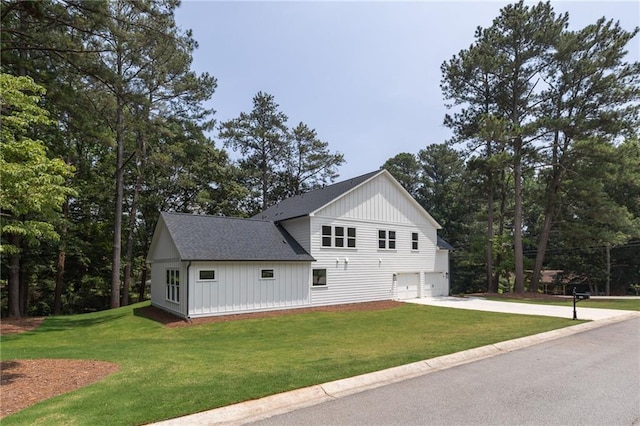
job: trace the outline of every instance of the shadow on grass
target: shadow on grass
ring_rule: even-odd
[[[92,327],[101,324],[107,323],[127,316],[127,313],[118,313],[118,314],[95,316],[76,315],[67,317],[63,316],[48,317],[34,332],[39,333],[54,331],[63,331],[73,329]]]
[[[133,309],[134,316],[140,317],[154,321],[166,326],[171,324],[182,323],[187,324],[187,321],[177,316],[156,307],[150,306],[145,306],[139,307]]]

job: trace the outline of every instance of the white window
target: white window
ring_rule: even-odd
[[[212,281],[216,280],[216,277],[215,270],[209,270],[199,270],[199,274],[198,276],[200,281]]]
[[[333,245],[331,244],[332,238],[332,230],[331,226],[324,226],[323,224],[322,229],[322,246],[325,247],[330,247]]]
[[[166,297],[169,301],[178,303],[180,298],[179,293],[180,288],[179,269],[166,269]]]
[[[335,236],[334,245],[336,247],[344,247],[344,227],[340,227],[336,226],[334,229]]]
[[[274,271],[273,269],[262,269],[261,272],[261,279],[273,279],[275,278]]]
[[[350,227],[339,226],[331,227],[333,226],[322,225],[322,236],[321,245],[322,247],[349,248],[356,248],[356,228]]]
[[[347,247],[351,248],[355,248],[356,246],[356,229],[351,227],[347,228]]]
[[[327,282],[327,273],[326,269],[313,269],[313,280],[312,285],[315,286],[326,286]]]
[[[418,250],[419,248],[419,235],[417,232],[413,232],[412,235],[412,250]]]
[[[396,232],[392,230],[378,230],[378,249],[389,249],[394,250],[396,247]]]

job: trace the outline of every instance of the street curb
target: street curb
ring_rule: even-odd
[[[322,384],[286,392],[186,416],[155,423],[152,425],[165,426],[190,425],[239,425],[257,421],[357,393],[469,363],[485,359],[538,344],[635,318],[640,318],[640,312],[623,311],[626,313],[614,317],[593,321],[533,335],[488,345],[430,359]]]

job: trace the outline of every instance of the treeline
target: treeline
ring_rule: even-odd
[[[452,112],[443,122],[455,135],[448,145],[432,145],[416,154],[403,153],[387,161],[386,165],[444,227],[443,234],[457,249],[452,255],[453,291],[538,291],[541,287],[541,273],[544,269],[563,270],[563,282],[578,283],[596,293],[625,293],[640,285],[640,145],[638,141],[640,97],[640,62],[626,63],[626,47],[640,30],[626,31],[616,22],[603,18],[577,31],[568,30],[568,14],[556,14],[548,2],[528,7],[522,2],[504,7],[489,28],[477,28],[473,44],[442,64],[441,89]],[[477,273],[485,270],[484,278]]]
[[[145,257],[160,210],[226,215],[249,216],[282,198],[332,181],[344,160],[342,154],[330,152],[328,143],[319,139],[314,129],[303,123],[291,126],[271,94],[259,93],[253,98],[253,110],[227,122],[216,124],[213,111],[203,106],[214,94],[217,80],[207,73],[197,74],[191,70],[192,54],[197,45],[190,32],[175,26],[174,13],[179,1],[122,0],[112,1],[51,0],[38,2],[15,0],[1,2],[2,66],[2,189],[0,201],[2,212],[2,314],[12,316],[72,313],[116,307],[144,298],[147,275]],[[206,135],[217,131],[221,142],[238,151],[241,159],[232,163],[226,151]]]
[[[205,103],[215,96],[216,78],[191,71],[192,53],[198,46],[191,33],[176,26],[174,16],[179,1],[2,0],[1,17],[2,124],[0,202],[2,226],[2,314],[14,316],[73,313],[119,306],[144,299],[148,277],[145,259],[159,211],[164,210],[247,217],[284,198],[333,182],[344,159],[306,123],[291,125],[271,94],[256,93],[251,110],[220,124]],[[557,16],[547,2],[529,8],[521,3],[505,7],[491,27],[477,30],[474,43],[442,65],[442,90],[453,111],[444,119],[455,135],[450,143],[431,145],[416,154],[401,153],[384,164],[444,227],[442,235],[457,248],[452,255],[453,291],[538,291],[541,269],[560,269],[573,278],[589,277],[591,286],[610,284],[612,292],[623,293],[640,282],[640,154],[638,124],[640,65],[625,63],[625,47],[635,35],[604,19],[579,31],[567,31],[568,15]],[[233,162],[225,149],[233,149],[240,157]]]

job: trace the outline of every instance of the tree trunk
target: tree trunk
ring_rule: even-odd
[[[114,221],[113,251],[112,268],[112,275],[110,307],[116,308],[120,306],[120,281],[121,247],[122,213],[123,213],[124,185],[123,161],[124,151],[124,103],[122,97],[122,92],[117,95],[117,113],[116,136],[117,153],[116,164],[116,174],[115,178],[116,182],[115,212]]]
[[[62,295],[64,287],[65,260],[66,258],[66,239],[68,230],[67,221],[69,210],[69,200],[66,198],[63,208],[63,224],[60,231],[60,235],[61,245],[58,253],[57,266],[54,295],[54,315],[60,315],[62,312]]]
[[[559,135],[556,132],[552,153],[552,176],[546,199],[544,222],[539,239],[538,244],[535,262],[530,287],[530,292],[538,292],[541,273],[544,264],[544,260],[553,222],[553,213],[556,205],[562,177],[562,161],[559,157],[558,150]],[[566,152],[568,145],[568,140],[565,139],[564,152]]]
[[[20,300],[20,254],[19,252],[10,256],[9,264],[8,287],[8,316],[11,318],[17,318],[21,317]],[[14,234],[9,234],[9,243],[19,249],[20,249],[20,237]]]
[[[606,279],[605,294],[606,296],[610,296],[610,292],[611,272],[611,254],[610,256],[611,245],[607,242],[606,249]]]
[[[125,264],[123,280],[122,299],[122,305],[125,306],[129,304],[129,295],[130,283],[132,271],[133,245],[136,226],[137,207],[139,195],[139,191],[141,184],[141,173],[139,173],[136,179],[129,219],[129,228],[127,240],[127,245],[125,257]]]
[[[498,293],[498,288],[497,283],[494,279],[493,262],[494,224],[494,197],[492,171],[488,171],[488,180],[487,219],[487,236],[486,259],[487,289],[489,293]]]
[[[27,316],[28,312],[29,302],[29,287],[30,277],[29,270],[28,266],[25,261],[24,250],[20,260],[19,290],[20,310],[20,316]]]
[[[513,225],[514,237],[514,249],[515,275],[514,292],[519,293],[524,293],[524,261],[522,235],[522,166],[521,162],[522,148],[522,140],[519,136],[514,139],[514,221]]]
[[[138,287],[138,302],[140,302],[144,300],[145,296],[146,285],[148,270],[146,264],[142,267],[141,276],[141,278]]]

